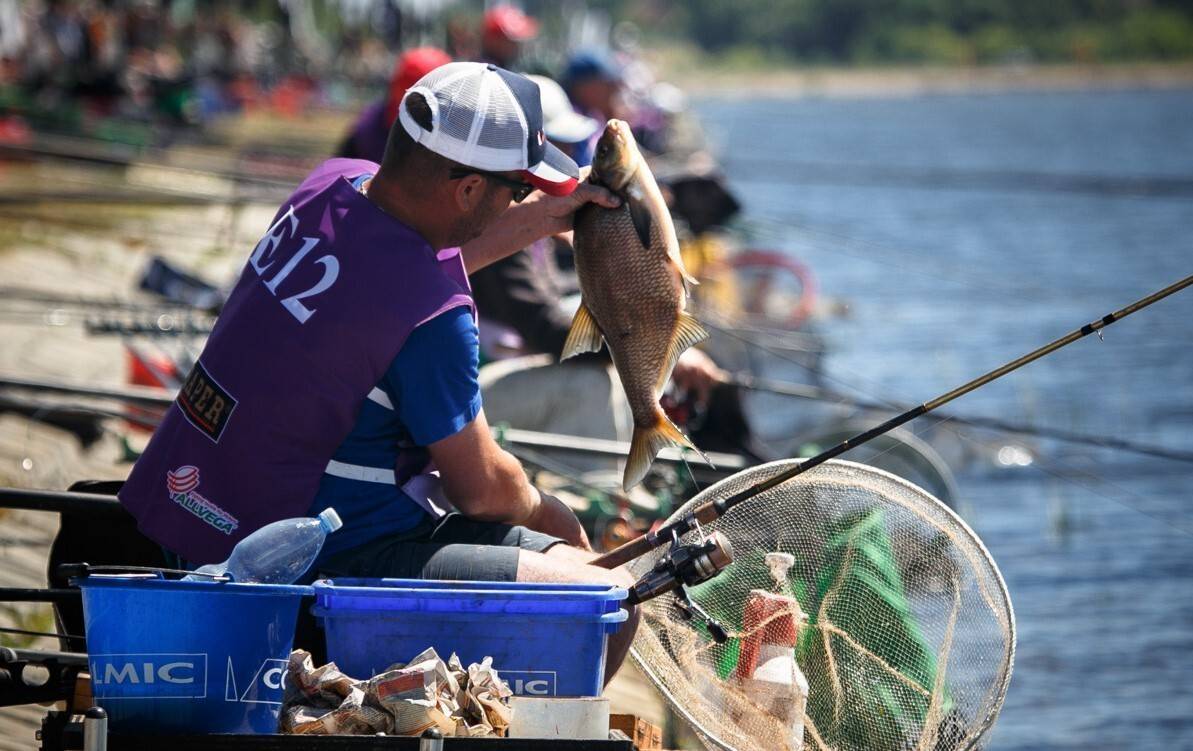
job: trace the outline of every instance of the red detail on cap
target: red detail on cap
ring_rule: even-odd
[[[750,593],[745,605],[743,617],[743,632],[748,635],[742,638],[738,661],[733,676],[739,680],[751,679],[756,668],[761,645],[768,644],[795,647],[799,635],[795,623],[796,606],[792,605],[789,598],[768,593],[763,591],[755,590]]]
[[[390,81],[386,107],[387,122],[391,125],[396,120],[400,103],[406,91],[425,75],[435,69],[452,61],[451,56],[437,47],[419,47],[403,53],[396,62]]]
[[[537,37],[538,31],[538,22],[518,9],[508,5],[501,5],[493,8],[484,15],[483,30],[486,35],[495,34],[503,36],[512,41],[521,42]]]
[[[549,195],[556,196],[566,196],[571,194],[575,190],[579,183],[579,179],[569,177],[566,181],[560,182],[553,182],[537,176],[527,170],[523,170],[522,174],[527,180],[531,184],[536,188]]]

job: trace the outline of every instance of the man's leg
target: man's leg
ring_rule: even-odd
[[[634,583],[632,576],[623,568],[611,570],[590,565],[596,554],[566,545],[559,539],[521,527],[476,521],[454,514],[438,522],[432,531],[426,528],[413,531],[407,538],[389,537],[334,556],[319,567],[324,575],[335,577],[387,577],[469,581],[512,581],[604,584],[627,588]],[[608,683],[628,654],[638,623],[638,614],[634,608],[626,607],[630,617],[617,632],[609,637],[605,678]]]
[[[624,568],[606,569],[589,564],[598,555],[563,544],[558,544],[541,553],[520,549],[517,570],[517,581],[529,582],[599,583],[628,588],[634,584],[633,576]],[[627,655],[634,638],[639,621],[637,607],[625,606],[630,616],[617,632],[609,636],[604,681],[606,686],[616,673]]]

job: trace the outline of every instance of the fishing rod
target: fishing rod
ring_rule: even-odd
[[[205,166],[171,163],[171,157],[165,150],[149,148],[145,149],[123,148],[115,149],[109,144],[98,148],[84,139],[43,137],[40,143],[26,145],[0,144],[0,154],[14,156],[88,163],[117,168],[146,168],[174,173],[184,177],[188,174],[219,178],[235,182],[287,190],[291,187],[290,179],[299,180],[307,173],[303,166],[285,170],[283,174],[272,176],[251,173],[241,168],[235,161],[208,155],[204,158]],[[211,166],[212,162],[223,162],[218,166]]]
[[[960,416],[949,413],[936,413],[936,417],[945,422],[1058,440],[1071,443],[1124,451],[1142,455],[1193,463],[1193,452],[1174,449],[1111,437],[1099,436],[1047,426],[1039,426],[979,416]],[[727,382],[748,390],[809,400],[834,402],[862,409],[907,411],[912,406],[904,403],[860,399],[835,390],[812,385],[787,382],[759,377],[743,372],[731,373]]]
[[[257,202],[269,202],[264,198],[256,199],[240,196],[235,197],[179,191],[164,192],[146,189],[122,189],[117,191],[56,191],[24,192],[19,195],[0,195],[0,205],[19,206],[48,203],[59,204],[71,203],[86,204],[98,203],[107,204],[127,204],[137,206],[173,207],[178,206],[239,205]]]
[[[956,388],[908,410],[878,425],[801,462],[795,467],[726,497],[704,503],[685,516],[597,558],[591,564],[609,568],[617,567],[662,546],[670,544],[699,525],[713,522],[734,507],[774,488],[819,465],[1006,375],[1075,341],[1098,331],[1193,284],[1193,274],[1119,310],[1108,314]]]
[[[174,392],[168,389],[139,386],[97,386],[53,379],[27,379],[0,374],[0,388],[69,395],[112,400],[145,406],[169,407],[174,402]],[[629,452],[629,442],[508,428],[498,425],[492,429],[497,442],[540,449],[547,449],[623,459]],[[745,457],[732,453],[711,452],[707,455],[717,468],[725,470],[740,470],[750,465]],[[671,462],[683,462],[687,456],[679,449],[668,448],[660,452],[659,458]]]
[[[127,386],[93,386],[52,379],[35,380],[0,375],[0,387],[37,392],[55,393],[114,400],[145,406],[168,407],[174,402],[174,395],[170,390],[153,387]]]
[[[207,314],[207,311],[199,307],[181,303],[128,300],[114,297],[96,297],[77,295],[67,295],[30,288],[4,285],[0,285],[0,302],[16,301],[45,304],[48,308],[79,307],[91,309],[104,309],[153,314],[181,315],[186,313]]]

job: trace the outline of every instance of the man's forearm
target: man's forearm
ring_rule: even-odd
[[[572,230],[574,212],[580,207],[590,202],[608,208],[620,207],[620,199],[606,188],[583,181],[588,176],[588,167],[581,170],[581,182],[569,196],[552,197],[536,192],[525,202],[510,206],[491,223],[482,236],[460,247],[467,271],[471,273],[507,256],[543,237]]]
[[[542,202],[536,201],[512,206],[497,217],[481,236],[461,246],[461,251],[467,272],[471,274],[522,249],[548,234],[544,207]]]
[[[541,502],[539,492],[528,481],[520,464],[512,455],[502,451],[502,458],[496,462],[484,480],[484,492],[472,494],[453,492],[452,487],[445,487],[449,500],[466,516],[474,520],[515,524],[521,524],[533,516]]]

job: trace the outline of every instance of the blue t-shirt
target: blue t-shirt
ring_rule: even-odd
[[[395,483],[394,470],[399,452],[427,452],[423,447],[453,435],[473,420],[481,410],[481,398],[477,375],[479,354],[478,331],[469,308],[462,306],[444,312],[413,330],[382,380],[363,403],[354,428],[336,452],[309,511],[312,517],[329,506],[334,507],[343,521],[343,527],[328,537],[320,558],[359,546],[389,534],[405,532],[423,521],[427,513]]]

